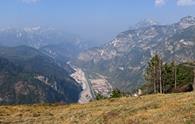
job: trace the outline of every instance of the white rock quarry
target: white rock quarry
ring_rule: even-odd
[[[96,93],[100,94],[106,97],[109,97],[112,90],[112,87],[108,81],[105,76],[99,75],[99,76],[93,79],[90,79],[90,81],[95,92]]]
[[[106,82],[108,82],[106,80],[102,79],[95,79],[91,80],[93,84],[93,86],[95,90],[95,92],[100,94],[104,96],[110,96],[108,95],[110,92],[110,90],[106,88],[108,86]]]

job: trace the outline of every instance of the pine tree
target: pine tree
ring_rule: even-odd
[[[173,61],[173,66],[174,72],[173,70],[174,74],[174,86],[176,90],[177,87],[177,67],[175,61]]]
[[[145,80],[149,82],[153,83],[154,94],[155,93],[160,92],[161,94],[163,90],[162,83],[162,61],[159,55],[156,54],[153,58],[152,56],[152,58],[148,64],[148,67],[146,68],[145,75]]]
[[[162,73],[163,63],[161,59],[160,58],[159,67],[159,81],[160,89],[160,93],[163,93],[163,89],[162,80]]]

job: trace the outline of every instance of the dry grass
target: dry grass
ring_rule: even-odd
[[[185,93],[181,94],[159,95],[154,95],[144,96],[140,98],[129,97],[129,98],[112,99],[99,101],[95,101],[88,104],[81,105],[77,104],[67,105],[29,105],[7,106],[0,106],[0,123],[15,123],[19,124],[23,123],[28,124],[34,123],[35,124],[43,123],[43,124],[47,123],[54,124],[93,124],[125,124],[195,124],[195,93]]]

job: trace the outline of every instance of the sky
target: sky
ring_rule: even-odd
[[[188,15],[195,16],[195,0],[1,0],[0,7],[0,27],[16,27],[23,28],[21,27],[43,26],[57,28],[62,29],[70,33],[78,34],[81,37],[92,40],[102,42],[111,40],[119,33],[126,30],[133,25],[142,20],[147,19],[152,19],[156,20],[162,24],[167,24],[177,22],[181,18]]]

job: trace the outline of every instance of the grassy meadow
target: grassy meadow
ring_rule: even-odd
[[[16,124],[32,124],[30,123],[39,124],[99,124],[195,124],[195,92],[189,93],[171,94],[163,95],[159,94],[155,95],[151,95],[139,97],[126,97],[115,99],[111,99],[96,101],[86,104],[80,104],[62,105],[54,104],[26,105],[0,106],[0,124],[7,124],[11,123]]]

